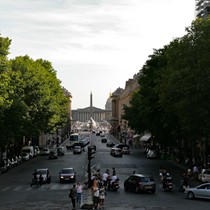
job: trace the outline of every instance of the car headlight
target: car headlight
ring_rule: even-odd
[[[62,179],[65,177],[61,176],[59,177]]]

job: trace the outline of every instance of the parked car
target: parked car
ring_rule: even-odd
[[[40,154],[40,150],[38,146],[34,146],[35,156],[36,156]]]
[[[80,146],[75,146],[73,150],[73,154],[81,154],[82,152],[82,147]]]
[[[104,136],[101,140],[101,143],[107,143],[107,140]]]
[[[132,191],[137,193],[142,192],[148,192],[155,193],[156,189],[156,185],[154,180],[152,176],[147,174],[132,174],[125,180],[124,185],[124,190],[127,191]]]
[[[198,198],[210,199],[210,183],[206,183],[202,184],[196,187],[192,188],[186,188],[184,193],[185,193],[187,198],[191,199]]]
[[[111,155],[114,157],[122,157],[122,150],[119,148],[113,148],[115,147],[111,148],[110,152],[110,156]]]
[[[57,159],[58,157],[58,155],[57,150],[50,150],[49,159]]]
[[[51,181],[51,175],[48,168],[38,168],[40,169],[36,169],[37,173],[37,179],[39,180],[40,175],[42,175],[42,183],[48,183],[48,185]]]
[[[9,168],[7,167],[7,163],[5,159],[1,161],[0,162],[0,173],[4,173],[8,171]]]
[[[46,148],[41,149],[40,154],[41,155],[49,155],[50,153],[50,149],[45,147]]]
[[[63,168],[59,173],[59,179],[60,183],[65,182],[75,182],[76,180],[76,173],[74,169],[75,168]]]
[[[107,142],[106,146],[108,147],[112,147],[115,146],[115,143],[111,142]]]
[[[26,161],[30,159],[30,155],[27,153],[21,153],[21,155],[20,155],[22,159],[22,161]]]
[[[126,154],[130,155],[130,148],[128,147],[123,147],[122,150],[122,154]]]
[[[154,150],[150,150],[148,151],[146,157],[147,155],[147,158],[155,159],[158,158],[158,155],[156,151]]]
[[[208,169],[204,170],[202,173],[201,172],[198,176],[199,181],[204,182],[210,182],[210,169]]]

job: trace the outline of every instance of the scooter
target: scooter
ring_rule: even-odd
[[[119,178],[117,178],[111,185],[110,181],[108,185],[108,190],[111,191],[117,191],[119,188]]]
[[[163,183],[163,190],[166,191],[172,191],[173,186],[172,181],[172,177],[168,176],[169,177],[164,178]]]

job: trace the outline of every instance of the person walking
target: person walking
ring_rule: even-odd
[[[106,189],[107,188],[107,184],[109,175],[109,173],[107,169],[106,171],[102,176],[103,185],[105,188]]]
[[[77,200],[77,204],[80,205],[81,205],[81,201],[83,189],[82,185],[81,185],[79,181],[76,186]]]
[[[99,200],[100,192],[98,187],[94,189],[93,200],[93,209],[99,209]]]
[[[99,208],[104,208],[105,194],[106,196],[105,188],[103,185],[100,190],[99,201]]]
[[[69,191],[69,196],[71,200],[73,208],[72,210],[76,210],[76,200],[77,196],[76,198],[77,193],[76,190],[76,186],[74,183],[73,186],[70,190],[69,188],[70,193]]]

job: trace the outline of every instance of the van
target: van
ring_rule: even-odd
[[[33,158],[35,154],[34,155],[34,150],[33,146],[24,146],[22,149],[22,153],[28,153],[31,159],[32,158]]]

